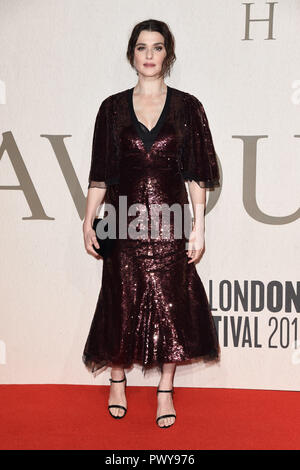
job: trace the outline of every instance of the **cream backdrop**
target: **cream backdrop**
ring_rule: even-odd
[[[101,283],[102,263],[86,253],[83,243],[82,230],[94,121],[101,101],[107,96],[135,85],[138,78],[124,57],[131,30],[137,22],[150,18],[166,21],[175,35],[177,60],[167,84],[196,95],[205,107],[222,171],[222,188],[213,192],[207,192],[206,251],[197,268],[210,300],[221,346],[221,363],[217,365],[198,364],[177,367],[174,386],[295,390],[300,390],[299,247],[300,59],[300,0],[289,0],[244,2],[233,0],[112,1],[92,0],[0,0],[1,112],[2,141],[0,149],[1,247],[1,304],[0,365],[1,383],[109,384],[110,368],[94,378],[82,363],[82,353],[94,312]],[[128,375],[129,385],[156,385],[159,377],[155,371],[144,378],[138,364]]]

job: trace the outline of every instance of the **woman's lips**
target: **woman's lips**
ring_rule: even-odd
[[[150,64],[145,63],[144,66],[149,67],[154,67],[155,65],[156,64],[152,64],[148,63]]]

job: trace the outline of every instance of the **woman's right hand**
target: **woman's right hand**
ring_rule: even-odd
[[[101,259],[102,258],[94,249],[92,245],[94,245],[98,250],[100,247],[96,237],[96,233],[94,229],[92,227],[84,225],[83,223],[83,228],[84,242],[86,250],[86,251],[97,259]]]

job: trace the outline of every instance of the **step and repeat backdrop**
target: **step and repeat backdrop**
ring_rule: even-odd
[[[0,383],[109,384],[110,368],[95,377],[83,366],[82,355],[101,286],[103,261],[94,258],[85,251],[82,227],[85,210],[94,123],[100,103],[108,96],[136,85],[138,77],[126,59],[127,44],[134,24],[151,17],[166,22],[174,35],[176,43],[176,61],[166,83],[173,87],[193,94],[202,102],[207,114],[221,170],[221,187],[207,192],[206,251],[196,267],[207,292],[221,347],[221,360],[218,364],[198,363],[177,366],[174,386],[290,390],[300,390],[300,251],[299,246],[300,64],[300,0],[257,1],[251,2],[206,0],[138,1],[71,0],[41,1],[0,0],[0,98],[1,132],[0,155],[1,253]],[[157,385],[159,377],[156,369],[144,378],[137,363],[128,374],[129,385]]]

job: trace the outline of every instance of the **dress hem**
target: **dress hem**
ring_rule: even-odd
[[[212,364],[219,363],[221,358],[220,355],[220,347],[217,351],[213,351],[209,353],[194,355],[193,357],[182,360],[166,359],[161,362],[155,361],[150,364],[146,364],[141,360],[137,359],[133,359],[125,363],[121,363],[112,359],[106,359],[100,360],[97,358],[83,354],[82,359],[84,364],[90,373],[92,373],[95,378],[102,372],[108,368],[108,367],[117,366],[121,367],[125,369],[129,369],[135,364],[142,366],[142,372],[145,376],[147,372],[153,369],[157,369],[161,373],[163,364],[170,363],[174,363],[177,365],[188,365],[193,364],[198,362],[203,363],[210,363]]]

